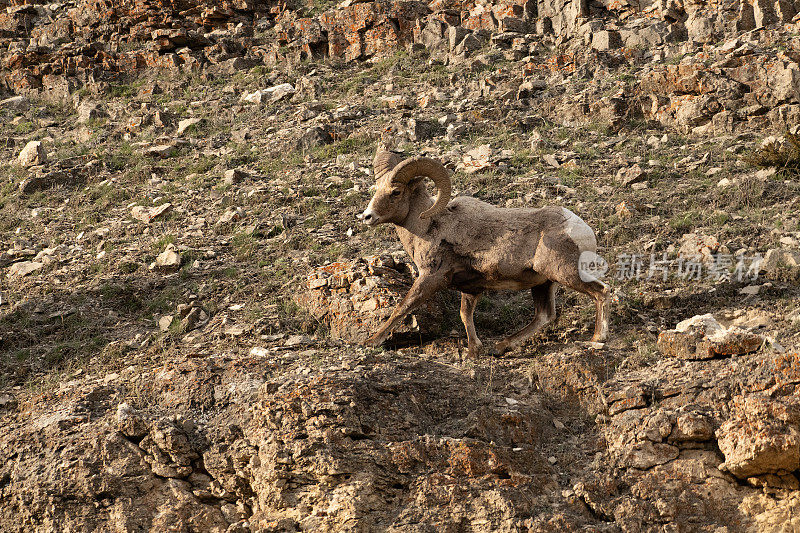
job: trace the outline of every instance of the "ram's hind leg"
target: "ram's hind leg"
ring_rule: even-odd
[[[551,281],[544,282],[544,284],[536,286],[531,289],[531,293],[534,301],[535,315],[533,319],[529,324],[519,331],[498,342],[495,346],[495,352],[500,353],[515,348],[542,329],[546,325],[554,320],[556,316],[555,295],[557,288],[557,284]]]
[[[475,308],[481,296],[481,293],[473,294],[462,293],[460,312],[461,318],[466,330],[468,342],[468,358],[473,359],[477,357],[482,347],[482,343],[479,339],[476,334],[473,318]]]
[[[597,342],[603,341],[607,338],[609,329],[608,325],[611,291],[610,287],[596,277],[590,272],[581,272],[579,263],[582,252],[594,252],[594,246],[580,248],[571,236],[565,234],[552,236],[545,247],[537,250],[534,260],[534,269],[541,274],[563,286],[587,295],[594,299],[596,308],[595,328],[592,341]]]

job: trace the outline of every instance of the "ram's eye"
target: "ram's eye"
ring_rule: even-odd
[[[392,198],[393,197],[395,197],[399,196],[402,192],[401,190],[397,189],[393,190],[391,193]]]

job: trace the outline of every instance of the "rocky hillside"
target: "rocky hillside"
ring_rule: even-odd
[[[0,531],[425,531],[664,531],[751,532],[800,530],[800,180],[800,1],[562,0],[307,1],[72,0],[60,3],[0,1]],[[610,340],[590,343],[594,312],[588,298],[561,290],[558,321],[518,351],[468,360],[456,294],[446,294],[410,319],[382,349],[360,346],[403,295],[415,273],[390,227],[362,227],[355,217],[369,201],[372,157],[379,145],[438,158],[453,172],[454,192],[509,207],[565,205],[596,229],[614,295]],[[528,294],[500,293],[484,296],[475,313],[479,336],[493,341],[528,323],[534,310]]]

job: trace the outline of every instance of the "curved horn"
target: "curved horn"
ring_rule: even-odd
[[[397,166],[402,160],[400,155],[396,153],[380,149],[377,150],[373,162],[374,177],[377,179]]]
[[[430,218],[439,215],[445,210],[450,198],[452,187],[448,173],[444,166],[438,161],[427,157],[416,157],[407,159],[395,167],[391,176],[391,181],[399,183],[406,184],[415,177],[422,176],[430,178],[434,183],[438,189],[437,199],[432,207],[420,214],[420,218]]]

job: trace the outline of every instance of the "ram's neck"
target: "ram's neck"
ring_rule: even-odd
[[[424,239],[431,223],[430,219],[421,219],[419,215],[428,209],[433,205],[433,201],[429,195],[424,184],[420,183],[417,187],[414,188],[411,194],[409,210],[407,217],[401,224],[395,224],[396,232],[406,251],[419,268],[420,264],[416,256],[415,251],[419,250],[419,242]]]

